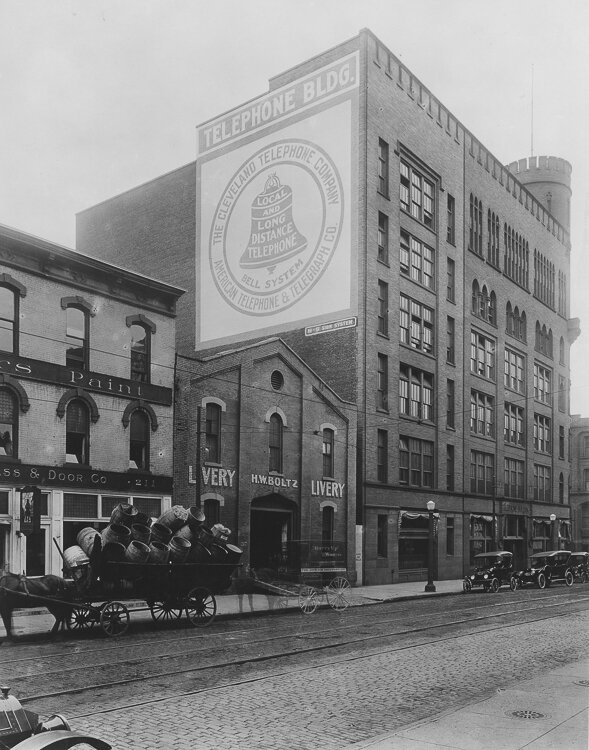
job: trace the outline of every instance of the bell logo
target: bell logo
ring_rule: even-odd
[[[343,223],[344,207],[342,182],[336,166],[324,149],[308,141],[289,139],[267,145],[244,162],[222,192],[213,217],[209,241],[209,263],[217,289],[227,303],[242,313],[253,316],[268,316],[289,308],[304,298],[320,279],[336,253]]]

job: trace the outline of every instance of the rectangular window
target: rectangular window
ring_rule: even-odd
[[[446,489],[449,491],[454,491],[455,485],[455,449],[453,445],[447,445],[446,468]]]
[[[471,410],[470,429],[471,433],[486,437],[495,437],[494,398],[486,394],[473,390],[471,393]]]
[[[546,502],[552,502],[552,487],[551,468],[548,466],[534,464],[534,500]]]
[[[388,324],[389,302],[389,290],[388,283],[381,280],[378,280],[378,307],[377,330],[378,333],[384,336],[388,336]]]
[[[453,364],[455,363],[455,321],[453,317],[447,316],[447,362]]]
[[[377,481],[384,483],[388,482],[388,431],[381,429],[377,429]]]
[[[94,519],[98,518],[98,495],[84,494],[64,493],[63,500],[64,498],[63,513],[64,518],[77,518],[84,519],[89,518]]]
[[[401,342],[410,346],[415,349],[429,353],[433,353],[434,310],[402,294],[400,296],[400,322]]]
[[[377,256],[379,261],[388,265],[389,261],[389,239],[388,216],[380,212],[378,213],[378,236],[377,240],[378,246],[378,254]]]
[[[477,451],[470,451],[470,489],[472,493],[484,495],[492,495],[494,484],[494,455]]]
[[[505,350],[504,375],[504,386],[510,390],[525,394],[525,361],[523,356],[507,348]]]
[[[447,427],[454,428],[455,426],[455,385],[454,380],[448,379],[447,382],[447,418],[446,416]]]
[[[384,514],[377,514],[377,556],[385,559],[388,555],[388,536],[387,532],[388,528],[388,516]]]
[[[447,241],[454,246],[455,242],[455,200],[453,196],[447,193]]]
[[[490,517],[472,514],[470,522],[470,564],[474,566],[474,559],[475,555],[493,550],[495,546],[493,536],[493,519]]]
[[[560,412],[566,413],[567,409],[566,405],[567,403],[567,387],[566,378],[560,375],[559,374],[558,381],[558,408]]]
[[[559,426],[559,458],[564,460],[565,456],[565,430],[564,426]]]
[[[378,145],[378,191],[387,198],[389,194],[389,147],[387,142],[379,138]]]
[[[433,421],[433,375],[416,368],[401,363],[400,367],[399,390],[399,409],[401,414],[425,421]]]
[[[408,276],[414,281],[430,289],[435,289],[435,261],[434,250],[430,247],[421,242],[401,229],[400,266],[401,273]]]
[[[506,443],[515,445],[524,446],[525,442],[525,432],[524,409],[506,402],[504,408],[504,439]]]
[[[504,461],[504,491],[505,497],[512,498],[524,499],[525,495],[524,484],[524,462],[506,458]]]
[[[402,209],[409,212],[411,216],[431,229],[435,227],[435,188],[434,183],[426,178],[408,163],[401,161],[400,166],[400,204]]]
[[[446,556],[454,556],[455,552],[455,532],[454,517],[446,517]]]
[[[495,342],[479,333],[471,331],[471,372],[479,375],[490,380],[495,380]]]
[[[379,353],[377,360],[377,408],[383,410],[388,410],[388,356]]]
[[[550,418],[535,413],[534,418],[534,449],[539,452],[549,454],[552,452],[551,439],[551,422]]]
[[[399,442],[399,483],[419,487],[434,487],[434,446],[433,442],[421,440],[400,435]]]
[[[551,404],[551,371],[541,365],[534,363],[534,397],[536,400],[547,404]]]
[[[212,403],[207,403],[206,408],[206,428],[205,439],[206,461],[216,463],[220,463],[221,459],[220,443],[221,427],[221,419],[222,409],[218,404]]]
[[[455,262],[452,258],[447,258],[447,300],[455,303]]]
[[[322,450],[323,464],[323,477],[334,477],[334,431],[328,428],[323,430]]]

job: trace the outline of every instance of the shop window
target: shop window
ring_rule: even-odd
[[[211,498],[207,498],[204,502],[203,512],[204,512],[206,518],[206,522],[209,527],[220,522],[220,505],[219,501]]]
[[[63,508],[63,513],[64,519],[68,518],[93,519],[98,518],[98,495],[88,494],[68,493],[64,493]]]
[[[323,458],[323,477],[334,477],[334,431],[328,428],[323,430],[322,452]]]
[[[129,468],[134,469],[149,470],[150,466],[149,457],[149,434],[150,424],[148,415],[141,410],[136,410],[131,414],[130,425],[130,439],[129,462]]]
[[[275,413],[270,416],[269,425],[269,471],[274,472],[282,473],[283,467],[283,423],[281,417]]]
[[[80,400],[74,399],[69,402],[66,411],[66,462],[89,465],[89,410],[85,403]]]
[[[385,559],[388,555],[388,516],[384,514],[379,514],[377,517],[377,556]]]
[[[493,537],[493,521],[492,517],[488,516],[471,515],[470,526],[470,565],[474,565],[474,559],[477,554],[488,552],[492,550],[494,544]]]
[[[221,459],[221,444],[220,440],[221,432],[221,427],[222,409],[220,405],[209,402],[206,406],[205,448],[206,452],[206,461],[216,463],[220,463]]]
[[[0,388],[0,457],[5,457],[16,458],[18,455],[17,445],[18,431],[18,405],[16,397],[6,388]]]
[[[144,513],[149,517],[155,519],[159,518],[162,513],[162,503],[161,499],[152,497],[133,497],[132,503],[134,507],[136,507],[139,512]]]
[[[9,510],[9,495],[8,491],[0,491],[0,514],[8,514]],[[0,565],[2,561],[2,559],[0,556]]]
[[[335,520],[334,508],[330,506],[325,506],[322,510],[322,544],[332,544],[334,537],[334,518]]]
[[[427,513],[411,512],[402,511],[399,535],[399,569],[404,570],[427,568],[428,562],[429,519]]]
[[[18,353],[18,332],[19,310],[19,295],[12,288],[2,285],[0,288],[0,350],[13,353]]]
[[[101,507],[100,516],[104,518],[110,518],[115,507],[120,504],[129,504],[130,502],[129,497],[125,496],[101,496]]]
[[[146,326],[135,323],[130,326],[131,343],[130,344],[130,379],[136,381],[150,383],[151,347],[151,332]]]
[[[89,313],[81,307],[70,305],[66,309],[66,366],[78,369],[87,369],[89,356]]]
[[[533,519],[533,538],[532,540],[533,554],[550,550],[551,546],[551,525],[549,520],[539,519]]]

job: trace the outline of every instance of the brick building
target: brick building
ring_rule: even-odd
[[[572,420],[570,437],[572,472],[571,480],[570,499],[572,527],[572,542],[574,551],[589,551],[589,418],[583,418],[578,415],[573,415]]]
[[[2,225],[0,235],[0,568],[32,575],[61,572],[62,562],[53,538],[62,550],[74,544],[79,528],[92,525],[99,529],[107,524],[115,504],[128,501],[156,518],[170,505],[172,488],[173,396],[175,357],[175,307],[182,290]]]
[[[546,548],[550,514],[569,520],[569,348],[578,332],[578,321],[569,319],[569,257],[570,163],[554,157],[533,157],[505,166],[367,29],[358,36],[271,79],[268,93],[198,127],[198,159],[194,162],[77,215],[78,248],[111,260],[119,256],[132,268],[147,268],[161,279],[189,286],[178,310],[177,343],[180,354],[208,356],[262,337],[277,335],[343,399],[354,402],[358,410],[356,503],[361,576],[366,584],[425,578],[428,554],[427,501],[436,502],[436,577],[462,576],[476,553],[498,546],[513,551],[520,565],[531,551]],[[186,479],[176,473],[178,489]]]

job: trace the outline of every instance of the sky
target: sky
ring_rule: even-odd
[[[265,92],[269,78],[357,34],[361,28],[370,28],[504,165],[532,154],[560,156],[572,162],[571,277],[571,317],[580,317],[582,334],[572,347],[571,413],[589,416],[589,265],[583,254],[589,251],[589,147],[586,133],[589,120],[589,2],[583,0],[380,0],[53,0],[0,0],[0,223],[75,249],[75,213],[196,159],[196,125]]]

